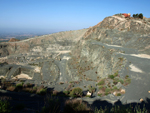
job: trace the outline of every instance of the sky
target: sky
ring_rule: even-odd
[[[87,28],[88,28],[95,25],[101,21],[106,17],[111,16],[118,13],[131,13],[131,15],[138,13],[142,13],[144,17],[150,17],[150,0],[0,0],[0,33],[8,31],[9,32],[13,31],[16,32],[43,32],[50,33],[63,31],[76,30]]]

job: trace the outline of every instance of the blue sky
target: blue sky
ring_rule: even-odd
[[[131,13],[131,15],[135,14],[136,13],[142,13],[146,17],[150,17],[150,8],[149,3],[150,5],[150,0],[0,0],[0,30],[6,30],[27,31],[43,31],[51,33],[51,32],[55,32],[72,30],[76,30],[90,27],[95,25],[101,21],[107,16],[111,16],[118,13]]]

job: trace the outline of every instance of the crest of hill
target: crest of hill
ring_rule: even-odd
[[[96,29],[117,29],[119,31],[126,31],[124,30],[130,31],[134,33],[138,33],[142,35],[143,34],[149,34],[150,32],[150,18],[143,17],[145,18],[143,19],[135,18],[131,17],[129,18],[125,18],[121,16],[113,15],[114,16],[110,16],[103,19],[104,20],[98,23],[98,24],[94,26],[89,28],[89,29],[85,34],[83,37],[86,38],[91,34],[94,32],[97,32]]]
[[[18,39],[12,38],[8,41],[11,42],[21,41]]]

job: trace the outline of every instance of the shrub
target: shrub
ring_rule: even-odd
[[[114,79],[114,75],[109,75],[108,78],[113,79]]]
[[[66,90],[62,92],[67,95],[71,92],[70,91],[66,91]]]
[[[122,85],[123,83],[125,82],[121,79],[119,80]]]
[[[103,87],[104,86],[100,86],[99,89],[102,89]]]
[[[104,85],[105,81],[103,78],[97,85]]]
[[[108,88],[107,89],[106,87],[105,92],[110,92],[112,90]]]
[[[119,79],[117,78],[115,78],[113,82],[115,85],[119,82]]]
[[[114,77],[118,76],[118,71],[114,73]]]
[[[33,90],[37,90],[37,86],[36,88],[34,85]]]
[[[128,79],[124,79],[126,80],[124,81],[126,85],[130,84],[131,83],[131,79],[130,78],[126,78]]]
[[[97,88],[91,87],[93,86],[88,86],[89,90],[90,93],[94,93],[96,89]]]
[[[118,90],[117,86],[115,86],[114,85],[113,90]]]
[[[18,89],[20,89],[24,86],[23,85],[19,83],[19,84],[16,85],[17,90]]]
[[[141,12],[139,15],[139,18],[143,19],[143,14]]]
[[[75,88],[70,92],[70,96],[74,97],[78,96],[82,96],[83,92],[82,94],[82,89],[78,87],[76,88]]]
[[[130,76],[128,75],[126,75],[125,78],[126,79]]]
[[[102,95],[103,94],[99,94],[97,95],[101,97]]]
[[[78,100],[74,99],[72,100],[67,100],[65,103],[64,112],[67,113],[72,113],[73,112],[74,113],[79,112],[83,112],[90,111],[90,107],[89,109],[86,104],[81,101],[83,100]]]
[[[0,100],[0,113],[6,113],[11,112],[11,110],[10,103],[6,100]]]
[[[121,93],[118,93],[117,96],[121,96]]]
[[[37,94],[41,94],[42,95],[46,94],[47,90],[48,89],[41,88],[43,89],[39,89],[41,90],[37,92]]]
[[[143,19],[143,14],[141,13],[139,14],[133,14],[134,19],[135,18],[139,18]]]

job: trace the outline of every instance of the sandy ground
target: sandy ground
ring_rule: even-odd
[[[131,56],[133,56],[137,57],[150,59],[150,55],[144,54],[131,54]]]
[[[142,73],[143,73],[143,71],[134,65],[132,63],[129,67],[131,68],[131,71]]]
[[[11,79],[16,79],[16,77],[19,78],[31,79],[33,78],[28,76],[30,75],[24,74],[23,73],[21,74],[16,76]]]

